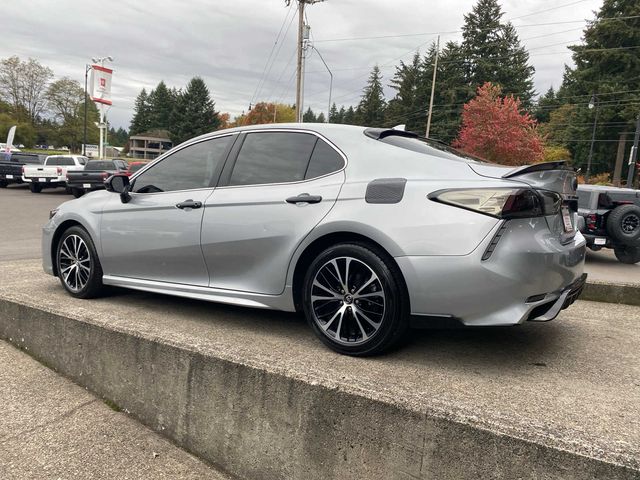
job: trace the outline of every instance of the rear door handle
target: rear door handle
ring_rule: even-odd
[[[187,209],[185,208],[193,209],[197,209],[202,207],[202,202],[198,201],[193,201],[191,198],[187,200],[180,203],[176,204],[176,208],[181,209]]]
[[[291,204],[304,203],[318,203],[322,201],[322,197],[318,195],[309,195],[308,193],[304,193],[297,196],[290,197],[286,199],[286,202]]]

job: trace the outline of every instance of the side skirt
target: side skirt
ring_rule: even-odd
[[[281,295],[269,295],[247,292],[181,284],[140,279],[110,275],[103,275],[103,283],[106,285],[188,298],[234,305],[256,308],[281,310],[291,312],[296,311],[293,304],[291,287],[287,286]]]

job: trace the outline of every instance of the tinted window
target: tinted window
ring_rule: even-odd
[[[75,165],[73,158],[69,157],[51,157],[46,161],[46,165],[51,166],[71,166]]]
[[[316,144],[304,179],[309,179],[321,176],[341,169],[344,164],[342,157],[331,147],[325,142],[319,139]]]
[[[113,162],[105,161],[89,161],[86,165],[85,170],[111,170],[115,169],[114,164]]]
[[[433,140],[422,138],[412,138],[393,135],[380,139],[381,142],[398,147],[416,152],[453,160],[458,160],[467,162],[472,161],[485,163],[486,162],[482,159],[458,150]]]
[[[309,134],[280,132],[248,133],[238,156],[230,180],[230,185],[249,185],[298,181],[303,180],[317,137]]]
[[[209,187],[215,179],[214,175],[224,159],[224,154],[233,137],[228,136],[205,141],[186,147],[167,157],[144,172],[135,181],[133,191],[143,193],[196,189]]]
[[[27,164],[41,164],[42,162],[41,158],[37,155],[15,153],[11,155],[11,161]]]

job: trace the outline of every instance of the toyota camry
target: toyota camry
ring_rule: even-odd
[[[551,320],[576,299],[584,283],[585,240],[577,229],[576,173],[561,161],[518,167],[488,164],[437,142],[400,130],[325,124],[277,124],[216,131],[181,144],[130,176],[116,174],[107,180],[107,188],[65,203],[51,213],[43,232],[43,270],[59,278],[64,289],[75,298],[91,298],[100,295],[108,285],[244,306],[303,312],[314,332],[327,346],[343,354],[370,356],[396,344],[411,325],[427,327],[449,321],[471,326],[508,325]]]

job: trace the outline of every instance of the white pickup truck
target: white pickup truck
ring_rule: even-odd
[[[31,192],[38,193],[44,188],[53,188],[61,186],[66,186],[66,179],[67,171],[74,171],[83,170],[89,158],[79,155],[51,155],[46,158],[43,165],[24,165],[23,170],[22,179],[29,184]]]

